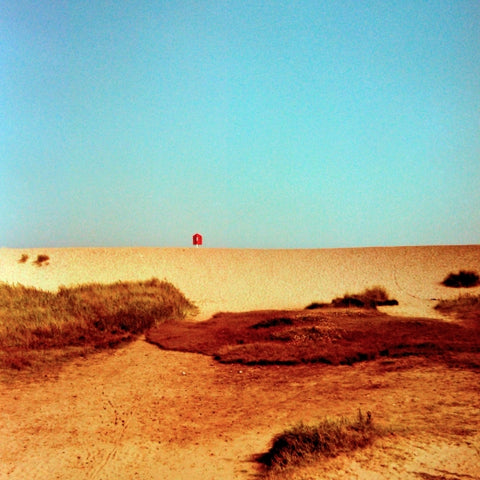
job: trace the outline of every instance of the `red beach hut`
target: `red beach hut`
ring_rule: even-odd
[[[197,233],[193,235],[193,245],[199,247],[197,246],[202,245],[203,241],[202,235],[198,233]]]

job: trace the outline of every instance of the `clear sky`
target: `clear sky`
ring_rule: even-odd
[[[407,0],[203,1],[5,0],[0,5],[0,247],[91,246],[190,246],[193,232],[202,232],[206,247],[273,248],[313,248],[480,243],[480,2],[476,0]]]

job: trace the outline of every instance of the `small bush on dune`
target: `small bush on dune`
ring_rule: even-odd
[[[49,261],[50,257],[47,255],[43,254],[39,254],[36,259],[33,263],[38,266],[42,266],[44,263]]]
[[[470,271],[460,270],[459,273],[451,273],[444,279],[442,283],[444,286],[456,288],[469,288],[474,287],[480,284],[480,278],[478,274],[474,271]]]
[[[359,410],[357,418],[352,420],[344,418],[334,419],[327,419],[314,426],[309,426],[302,423],[275,436],[272,441],[271,448],[261,456],[257,457],[257,461],[265,465],[269,471],[279,471],[315,460],[322,456],[327,457],[332,457],[364,447],[370,444],[378,437],[384,434],[383,430],[374,425],[370,411],[365,415]]]
[[[26,263],[29,257],[27,254],[22,254],[21,258],[18,261],[18,263]]]

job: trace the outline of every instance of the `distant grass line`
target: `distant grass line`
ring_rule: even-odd
[[[196,312],[196,308],[178,289],[168,282],[154,279],[137,282],[119,282],[107,285],[93,283],[70,288],[62,287],[55,293],[18,285],[0,284],[0,363],[15,368],[21,368],[29,363],[25,356],[29,351],[55,349],[76,346],[99,348],[111,347],[123,341],[131,339],[142,332],[169,319],[179,319]]]
[[[372,444],[374,440],[386,434],[387,430],[374,424],[370,411],[365,416],[359,409],[357,418],[349,419],[344,417],[338,418],[327,418],[316,425],[311,426],[301,423],[277,435],[273,439],[269,450],[255,459],[264,465],[268,473],[279,473],[296,466],[300,466],[316,460],[321,457],[334,457],[342,453],[347,453]]]

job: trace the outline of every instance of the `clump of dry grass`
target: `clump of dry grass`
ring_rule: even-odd
[[[347,453],[371,444],[377,438],[385,434],[386,430],[376,426],[372,420],[372,416],[369,411],[365,416],[359,409],[357,418],[352,419],[342,418],[328,418],[316,425],[309,426],[302,423],[275,436],[268,451],[257,458],[257,462],[264,464],[268,471],[277,473],[294,466],[298,466],[315,460],[321,457],[333,457],[343,453]]]
[[[451,273],[441,282],[445,286],[457,288],[467,288],[474,287],[480,284],[480,276],[476,272],[472,271],[461,270],[457,273]]]
[[[29,255],[27,254],[22,254],[19,260],[18,259],[18,263],[26,263],[29,257]]]
[[[50,258],[48,255],[43,254],[39,254],[36,259],[33,263],[38,266],[41,266],[45,264],[48,265],[48,260],[49,262]]]
[[[378,306],[398,305],[398,301],[394,299],[390,299],[388,294],[385,288],[380,286],[376,286],[366,289],[362,293],[354,294],[346,293],[343,297],[339,297],[332,300],[330,304],[314,302],[304,308],[311,310],[319,308],[323,308],[332,306],[338,308],[348,308],[353,307],[374,309]]]
[[[83,285],[71,288],[61,287],[57,293],[49,292],[19,285],[0,284],[0,361],[17,369],[27,362],[28,352],[77,346],[99,348],[113,346],[122,341],[131,339],[147,329],[168,319],[182,318],[188,313],[194,313],[196,307],[190,302],[170,283],[153,279],[148,281],[138,282],[118,282],[110,285],[96,284]]]

